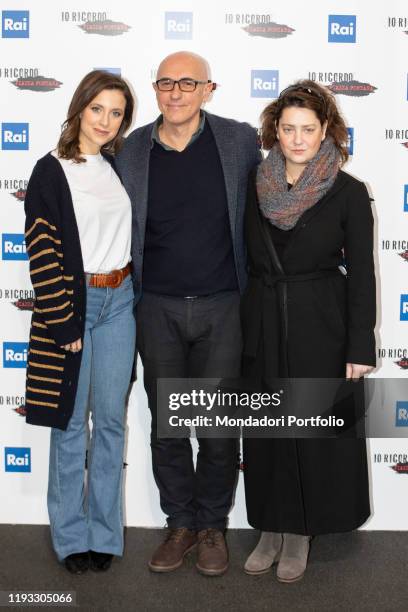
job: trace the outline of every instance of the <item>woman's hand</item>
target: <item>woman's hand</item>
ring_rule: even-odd
[[[82,345],[81,338],[80,338],[75,341],[66,345],[63,345],[62,348],[67,351],[70,351],[75,353],[80,351],[82,349]]]
[[[375,369],[371,366],[359,364],[346,363],[346,379],[350,379],[357,380],[361,377]]]

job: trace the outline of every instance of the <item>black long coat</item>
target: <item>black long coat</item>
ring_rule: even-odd
[[[345,377],[346,362],[375,366],[375,281],[373,259],[373,220],[369,198],[365,185],[341,170],[331,190],[300,218],[279,261],[272,241],[267,238],[268,224],[261,215],[257,200],[254,174],[249,185],[245,224],[249,264],[249,283],[242,302],[242,319],[244,339],[244,376],[254,380],[264,380],[276,376],[305,377]],[[253,527],[266,531],[286,532],[311,535],[352,530],[362,524],[370,515],[366,447],[364,439],[244,439],[245,486],[248,520]],[[345,256],[348,277],[333,272],[325,277],[323,271],[336,269],[344,263]],[[298,282],[273,282],[277,275],[297,277]]]

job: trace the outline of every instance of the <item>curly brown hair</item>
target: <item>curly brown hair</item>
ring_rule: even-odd
[[[124,134],[131,124],[132,120],[134,105],[134,100],[129,87],[123,78],[119,76],[103,70],[94,70],[86,75],[81,81],[75,91],[68,109],[67,118],[63,124],[61,133],[57,147],[58,157],[65,159],[69,159],[79,163],[87,161],[81,155],[79,146],[80,118],[80,114],[91,102],[98,94],[107,89],[114,90],[120,90],[124,96],[126,101],[126,105],[122,123],[116,137],[102,147],[101,151],[114,155],[119,150],[122,143]]]
[[[322,126],[327,122],[326,135],[331,136],[342,160],[342,166],[346,162],[349,156],[347,147],[348,135],[345,123],[337,107],[334,97],[328,89],[311,80],[303,79],[296,82],[282,91],[277,99],[270,103],[263,111],[261,117],[261,138],[263,148],[270,150],[277,140],[277,127],[283,110],[288,107],[294,107],[306,108],[314,111]]]

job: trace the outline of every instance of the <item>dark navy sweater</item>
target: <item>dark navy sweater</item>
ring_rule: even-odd
[[[182,151],[167,150],[155,141],[150,156],[147,217],[143,274],[144,291],[175,296],[200,296],[238,288],[235,268],[224,178],[217,147],[207,120],[202,134]]]

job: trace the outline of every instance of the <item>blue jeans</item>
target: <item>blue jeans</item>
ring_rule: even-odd
[[[123,474],[123,456],[125,432],[125,408],[134,357],[136,329],[133,310],[134,298],[132,282],[129,275],[117,289],[87,287],[87,301],[85,331],[82,352],[82,358],[74,410],[66,432],[53,427],[51,432],[48,495],[48,508],[53,546],[60,561],[71,554],[90,550],[117,555],[123,554],[122,486]],[[88,457],[88,476],[85,480],[85,461],[89,432],[88,423],[90,409],[93,425]]]

